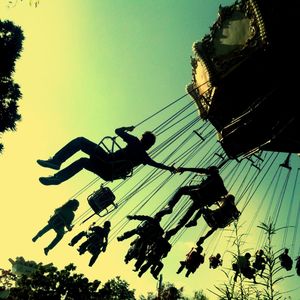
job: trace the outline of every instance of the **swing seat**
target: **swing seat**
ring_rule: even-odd
[[[114,202],[115,198],[115,196],[111,190],[107,187],[103,187],[102,184],[98,190],[93,192],[87,199],[90,206],[94,212],[96,214],[101,215],[99,214],[105,210],[106,210],[106,212],[103,216],[107,215],[109,213],[116,208],[117,208],[117,206]],[[108,209],[109,206],[113,205],[113,208],[110,212]]]
[[[109,171],[110,175],[105,174],[101,174],[101,177],[106,178],[107,181],[112,181],[116,179],[125,179],[132,176],[133,172],[133,166],[131,161],[123,160],[116,160],[118,161],[108,162],[104,162],[108,165],[107,170]],[[98,146],[102,146],[105,151],[109,154],[111,154],[115,152],[115,147],[118,150],[122,149],[120,145],[117,143],[116,139],[117,137],[106,136],[99,142]]]
[[[209,227],[214,228],[224,228],[229,225],[234,221],[238,219],[240,215],[240,213],[235,206],[233,209],[225,214],[219,209],[215,211],[213,211],[209,209],[205,209],[203,212],[203,217]]]

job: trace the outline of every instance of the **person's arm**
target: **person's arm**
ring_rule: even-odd
[[[133,215],[129,215],[126,217],[130,220],[137,220],[144,221],[148,220],[148,221],[152,220],[152,217],[144,215],[135,215],[131,216]]]
[[[123,127],[115,129],[115,133],[120,137],[126,142],[128,143],[129,142],[134,141],[138,138],[128,133],[128,131],[133,131],[135,127],[134,126],[130,126],[128,127]]]
[[[153,167],[161,169],[171,171],[169,172],[174,173],[178,170],[173,166],[168,166],[161,163],[159,163],[155,161],[149,157],[148,158],[145,163],[148,165],[153,166]]]
[[[188,168],[181,167],[177,168],[178,172],[183,172],[188,171],[201,174],[206,175],[210,174],[209,173],[207,169],[205,168]]]

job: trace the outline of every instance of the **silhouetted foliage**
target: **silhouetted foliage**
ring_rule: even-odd
[[[98,289],[101,281],[96,280],[91,282],[82,274],[77,274],[73,272],[77,269],[72,263],[63,269],[59,270],[55,267],[53,265],[49,266],[40,265],[37,270],[29,276],[22,275],[17,277],[15,287],[11,288],[9,299],[18,299],[23,300],[30,299],[34,300],[43,299],[80,299],[99,299],[99,293]]]
[[[19,85],[15,83],[12,78],[12,75],[15,69],[15,62],[20,56],[22,49],[22,45],[24,38],[23,32],[21,28],[10,21],[0,21],[0,134],[6,131],[16,129],[16,122],[22,118],[18,112],[18,101],[22,96]],[[3,148],[3,146],[0,142],[0,153]]]
[[[26,1],[20,0],[10,0],[8,1],[8,5],[9,7],[13,7],[15,6],[20,2],[25,2],[29,3],[30,6],[34,5],[34,7],[37,7],[40,1],[38,0],[24,0]]]
[[[106,282],[101,289],[99,280],[90,281],[82,274],[75,273],[76,267],[72,264],[70,264],[60,271],[52,264],[47,265],[31,263],[32,268],[32,272],[21,273],[20,270],[25,268],[19,268],[18,262],[22,263],[22,266],[28,266],[31,261],[27,261],[20,257],[15,259],[12,270],[14,273],[19,274],[12,279],[7,277],[6,279],[14,283],[9,285],[7,284],[3,284],[4,287],[9,288],[10,294],[8,299],[13,300],[27,300],[25,299],[36,300],[45,299],[58,300],[62,299],[69,300],[87,300],[100,299],[123,300],[135,300],[134,291],[129,289],[129,284],[119,277],[117,277]]]
[[[117,276],[116,278],[110,280],[104,284],[103,288],[99,291],[100,299],[123,300],[135,300],[134,291],[129,289],[129,284],[125,281],[121,279]]]
[[[184,297],[183,294],[183,289],[182,287],[178,289],[173,284],[169,283],[164,283],[166,284],[162,284],[157,294],[155,294],[150,292],[146,295],[148,296],[142,296],[141,295],[140,300],[188,300],[188,298]]]

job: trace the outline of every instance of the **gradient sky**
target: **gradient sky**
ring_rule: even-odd
[[[3,0],[0,7],[0,18],[10,20],[22,27],[25,36],[24,49],[16,65],[15,80],[20,85],[23,96],[19,103],[22,121],[18,123],[16,132],[5,133],[2,139],[5,149],[0,157],[1,183],[1,210],[0,214],[1,244],[0,266],[4,268],[10,267],[8,259],[23,255],[26,259],[46,263],[52,262],[61,268],[71,262],[76,264],[78,272],[82,272],[91,279],[99,279],[103,282],[118,275],[128,281],[138,294],[156,290],[156,281],[147,273],[141,279],[132,271],[133,265],[124,265],[123,260],[129,243],[111,242],[106,253],[100,256],[93,268],[87,267],[89,255],[79,256],[74,248],[66,246],[73,233],[68,234],[46,258],[42,250],[54,236],[50,232],[33,245],[31,239],[40,228],[44,226],[55,208],[61,205],[95,177],[86,171],[58,186],[42,186],[37,177],[51,175],[51,170],[43,169],[36,164],[36,159],[49,157],[61,146],[74,137],[83,136],[97,142],[105,135],[114,135],[114,128],[137,124],[185,93],[185,87],[191,80],[190,56],[193,42],[201,39],[216,19],[219,4],[228,5],[234,1],[186,0],[90,0],[86,1],[74,0],[42,0],[36,9],[25,1],[10,9]],[[163,280],[172,282],[178,287],[183,286],[187,294],[191,294],[194,290],[211,288],[225,279],[220,271],[200,270],[188,279],[175,274],[179,260],[183,259],[196,240],[187,235],[183,240],[178,242],[167,259],[163,271]],[[139,135],[148,128],[144,125],[133,132]],[[78,213],[82,213],[87,208],[84,199]],[[297,277],[291,284],[291,288],[298,288]],[[211,300],[214,296],[206,291]]]

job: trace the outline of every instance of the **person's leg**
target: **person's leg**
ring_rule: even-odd
[[[195,210],[197,207],[194,202],[193,202],[191,206],[190,206],[185,214],[179,221],[177,225],[172,229],[166,232],[165,237],[168,239],[172,236],[174,235],[183,227],[193,214]]]
[[[64,227],[58,227],[60,228],[55,228],[56,236],[50,244],[45,248],[44,249],[45,255],[47,255],[50,250],[54,248],[63,237],[64,235]]]
[[[138,275],[140,277],[147,271],[152,264],[152,262],[148,260],[145,264],[141,267],[139,272]]]
[[[180,261],[181,266],[179,268],[177,271],[177,274],[181,273],[183,269],[184,269],[186,264],[185,261]]]
[[[49,224],[47,224],[44,228],[39,231],[32,239],[33,243],[34,242],[39,238],[45,234],[47,232],[52,229],[52,226]]]
[[[79,172],[83,169],[92,170],[94,169],[91,162],[90,158],[83,157],[75,161],[67,167],[56,173],[52,176],[48,177],[40,177],[39,180],[42,184],[47,185],[57,185],[69,179]]]
[[[96,251],[98,252],[94,252],[89,262],[89,265],[90,267],[93,266],[93,265],[97,259],[100,253],[100,251]]]
[[[107,158],[107,154],[105,150],[95,143],[83,137],[77,137],[71,141],[63,147],[51,158],[47,160],[37,160],[37,163],[42,166],[54,169],[60,169],[60,165],[77,152],[82,151],[87,154],[91,156],[92,155],[94,155],[101,159],[105,160]]]
[[[189,276],[191,272],[191,270],[187,270],[185,277],[189,277]]]
[[[79,233],[72,238],[69,244],[70,246],[74,246],[77,242],[85,236],[86,236],[86,231],[83,231]]]
[[[174,208],[173,207],[175,206],[182,196],[186,195],[190,195],[192,191],[197,187],[195,186],[185,186],[178,188],[178,189],[171,199],[168,203],[168,207]]]
[[[201,217],[202,213],[201,207],[200,209],[198,209],[192,220],[186,224],[186,227],[192,227],[197,225],[197,222],[200,217]]]
[[[77,249],[80,255],[84,254],[87,250],[88,244],[89,246],[90,242],[91,241],[87,240],[81,244],[78,249]]]
[[[106,158],[107,154],[102,148],[95,143],[83,137],[77,137],[71,141],[62,148],[54,155],[52,159],[57,162],[61,164],[74,154],[79,151],[83,151],[85,153],[89,155],[92,155],[103,156],[104,160]]]
[[[139,254],[136,261],[134,265],[135,269],[134,271],[138,271],[144,262],[145,262],[146,256],[145,252],[141,252],[143,251],[139,252]]]
[[[158,279],[158,276],[164,265],[163,264],[161,261],[158,261],[156,265],[154,265],[151,269],[151,273],[155,279]]]

